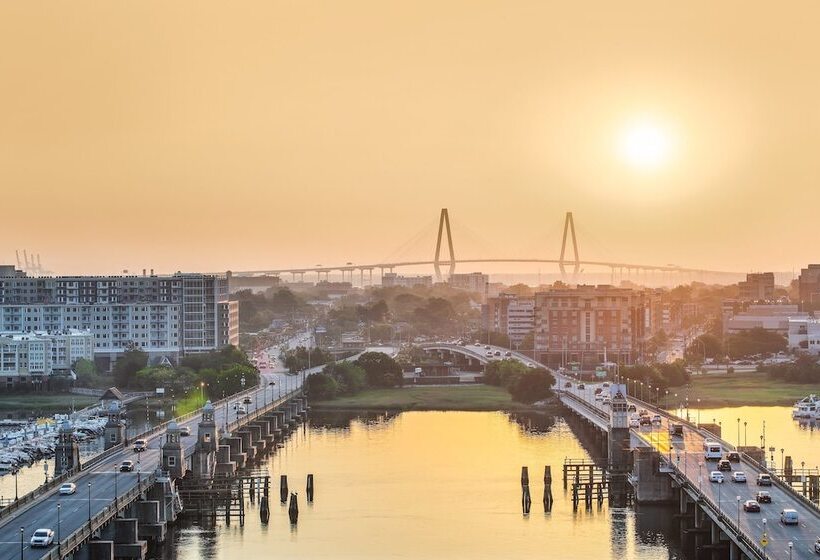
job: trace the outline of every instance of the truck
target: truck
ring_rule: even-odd
[[[684,434],[683,425],[678,423],[669,423],[669,436],[674,437],[682,438]]]

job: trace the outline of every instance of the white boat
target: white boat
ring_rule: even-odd
[[[796,402],[794,405],[792,413],[793,417],[798,418],[817,418],[820,413],[820,398],[813,394],[812,394]]]

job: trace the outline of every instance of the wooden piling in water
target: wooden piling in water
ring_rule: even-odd
[[[525,516],[530,513],[531,503],[531,497],[530,493],[529,484],[528,467],[523,465],[521,472],[522,500],[522,510]]]
[[[553,501],[553,497],[551,489],[552,478],[551,473],[551,466],[547,465],[544,471],[544,485],[543,502],[545,513],[550,512],[552,507]]]
[[[266,476],[264,482],[264,487],[262,496],[260,500],[260,519],[263,524],[267,524],[269,520],[270,516],[269,505],[269,490],[268,492],[269,480]]]
[[[313,502],[314,494],[314,474],[308,474],[307,477],[306,487],[307,501],[309,503]]]
[[[282,504],[287,503],[288,497],[289,492],[288,487],[287,475],[280,475],[280,500]]]
[[[296,493],[290,493],[290,502],[288,511],[289,517],[291,524],[296,524],[298,520],[298,515],[299,515],[297,495]]]

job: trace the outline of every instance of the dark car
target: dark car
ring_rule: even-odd
[[[772,503],[772,498],[770,492],[766,491],[758,491],[756,497],[756,501],[759,503]]]
[[[732,471],[732,467],[730,462],[726,459],[723,459],[718,462],[717,470],[722,471]]]
[[[583,383],[579,383],[578,385],[578,389],[580,390],[584,390],[585,389],[585,385]]]
[[[572,383],[568,381],[567,381],[564,386],[566,388],[570,388],[572,387]]]
[[[120,467],[120,471],[123,472],[132,472],[133,470],[133,461],[127,460],[123,461]]]
[[[772,480],[770,475],[768,474],[762,473],[758,475],[757,480],[757,485],[760,486],[772,486]]]
[[[603,391],[603,389],[599,387],[595,389],[594,394],[597,395],[602,393]]]
[[[743,505],[743,510],[747,512],[760,512],[761,510],[760,506],[758,502],[754,500],[746,500]]]
[[[648,416],[644,415],[639,417],[639,423],[641,426],[646,425],[651,425],[652,423],[651,418]]]
[[[636,412],[636,406],[632,404],[628,405],[628,412]]]
[[[731,462],[740,462],[740,457],[739,453],[735,452],[729,452],[725,458]]]

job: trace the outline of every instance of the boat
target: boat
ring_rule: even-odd
[[[809,419],[817,418],[820,413],[820,399],[814,393],[804,398],[794,404],[792,414],[796,418],[811,418]]]

